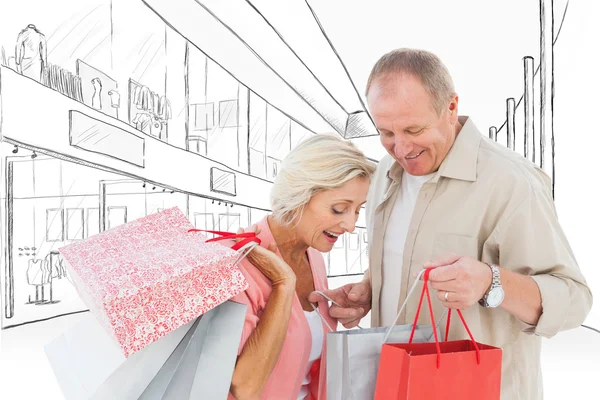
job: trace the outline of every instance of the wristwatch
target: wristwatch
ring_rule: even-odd
[[[491,268],[492,272],[492,283],[490,287],[483,297],[479,302],[483,307],[490,308],[494,308],[499,306],[502,302],[504,298],[504,291],[501,284],[500,279],[500,271],[497,265],[486,263],[484,263]]]

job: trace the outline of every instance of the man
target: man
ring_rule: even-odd
[[[360,283],[347,285],[328,293],[342,308],[332,306],[329,313],[347,327],[353,327],[371,310],[372,327],[412,323],[418,303],[418,294],[408,299],[407,308],[396,322],[396,315],[417,275],[423,268],[436,267],[430,274],[431,286],[437,295],[432,301],[434,314],[441,317],[444,307],[460,309],[477,341],[503,348],[502,400],[542,400],[542,381],[540,363],[541,337],[551,337],[560,331],[575,328],[583,322],[591,307],[592,296],[558,221],[552,198],[550,179],[541,169],[516,153],[482,136],[470,119],[458,115],[458,97],[447,69],[435,55],[421,50],[399,49],[384,55],[373,68],[366,89],[367,100],[383,145],[389,154],[381,160],[371,185],[366,212],[369,241],[369,269]],[[460,340],[468,337],[461,323],[454,322],[450,328],[449,340]],[[423,311],[418,323],[428,324],[428,311]],[[311,294],[311,301],[321,300],[317,294]]]

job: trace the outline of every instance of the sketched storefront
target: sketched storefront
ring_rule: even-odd
[[[2,260],[3,328],[85,309],[69,281],[57,248],[145,215],[175,206],[183,210],[198,228],[234,230],[262,216],[268,208],[268,199],[255,193],[268,194],[270,182],[241,173],[195,153],[175,147],[29,79],[3,66],[0,75],[2,90],[2,152],[3,206],[2,211],[4,256]],[[40,111],[37,118],[24,118],[30,96],[54,107]]]
[[[84,310],[56,250],[64,245],[163,209],[178,206],[197,228],[234,231],[263,217],[269,210],[269,192],[282,160],[290,150],[311,132],[254,93],[164,23],[140,1],[128,0],[117,2],[99,0],[93,5],[64,0],[60,4],[75,10],[68,21],[11,21],[0,27],[1,51],[0,83],[1,217],[3,226],[0,277],[2,300],[2,329]],[[362,228],[343,238],[327,258],[333,276],[366,269],[366,236]],[[50,7],[39,0],[20,2],[18,7]],[[134,13],[139,26],[133,30],[128,15]]]

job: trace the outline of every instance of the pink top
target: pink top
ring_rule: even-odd
[[[311,331],[298,296],[294,296],[291,314],[286,337],[279,358],[273,371],[264,388],[261,399],[294,399],[298,397],[303,379],[305,377],[312,344]],[[244,259],[239,266],[249,283],[249,288],[230,300],[249,305],[248,306],[239,352],[240,355],[246,342],[258,324],[272,288],[269,280],[255,267],[248,261]],[[309,387],[311,400],[326,400],[326,341],[325,339],[323,346],[320,360],[314,362],[311,369],[311,380]],[[309,248],[307,252],[313,276],[315,290],[324,290],[328,288],[325,264],[321,253],[315,249]],[[261,233],[257,236],[261,239],[263,247],[268,247],[274,240],[267,221],[266,217],[257,224],[261,229]],[[335,331],[338,322],[329,316],[327,302],[319,302],[318,307],[319,311]],[[331,331],[323,324],[324,335]],[[236,400],[230,393],[228,400]]]

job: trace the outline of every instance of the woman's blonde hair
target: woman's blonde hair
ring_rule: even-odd
[[[291,224],[297,216],[301,216],[304,208],[315,194],[322,191],[339,188],[349,181],[358,177],[368,179],[374,174],[376,166],[352,142],[344,140],[333,134],[319,134],[313,136],[297,145],[284,159],[279,172],[274,181],[271,191],[271,198],[272,216],[278,222],[285,225]]]

